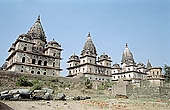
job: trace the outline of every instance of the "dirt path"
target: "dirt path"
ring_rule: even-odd
[[[170,103],[168,102],[165,103],[161,102],[154,102],[150,101],[150,102],[130,100],[129,99],[125,100],[120,100],[114,99],[112,100],[107,100],[103,101],[97,100],[98,101],[93,100],[79,101],[4,101],[5,105],[6,104],[15,110],[170,110]]]

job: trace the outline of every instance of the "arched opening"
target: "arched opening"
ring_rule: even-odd
[[[53,67],[55,67],[55,61],[53,64]]]
[[[31,71],[32,75],[34,72],[35,71]]]
[[[38,62],[38,65],[41,65],[42,61],[40,59]]]
[[[37,74],[40,74],[40,71],[38,71]]]
[[[20,71],[23,72],[23,70]]]
[[[44,66],[47,66],[47,61],[44,61]]]
[[[27,47],[25,47],[24,46],[23,51],[26,51],[27,49]]]
[[[53,53],[53,56],[56,56],[56,53]]]
[[[22,63],[25,63],[25,57],[22,58]]]
[[[129,73],[129,79],[131,77]]]
[[[32,59],[32,64],[35,64],[36,60],[37,59]]]
[[[46,75],[46,72],[44,72],[43,75]]]

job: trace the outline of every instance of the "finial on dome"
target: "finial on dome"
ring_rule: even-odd
[[[38,15],[37,21],[40,22],[40,15]]]
[[[126,48],[128,48],[128,44],[126,42]]]
[[[90,32],[88,33],[88,37],[91,37]]]

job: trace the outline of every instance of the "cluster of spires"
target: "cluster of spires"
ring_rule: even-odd
[[[46,41],[46,38],[45,33],[41,24],[40,19],[40,15],[39,15],[35,23],[30,29],[28,32],[28,34],[35,35],[31,37],[36,37],[41,39],[42,40]],[[97,52],[94,43],[93,45],[93,40],[92,42],[90,31],[87,36],[87,40],[81,53],[82,56],[87,54],[91,54],[92,55],[97,56]],[[121,62],[122,64],[125,63],[135,64],[135,62],[133,56],[133,55],[128,47],[128,44],[126,43],[124,52],[123,53]],[[151,68],[152,66],[150,62],[149,63],[149,59],[146,66],[148,67],[146,68]],[[53,37],[53,41],[55,41],[54,39]],[[76,56],[75,54],[74,52],[74,56]],[[103,54],[105,54],[104,52]]]

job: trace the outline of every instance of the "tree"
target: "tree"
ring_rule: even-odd
[[[165,64],[164,66],[165,76],[165,81],[166,83],[170,83],[170,66],[169,66]]]

